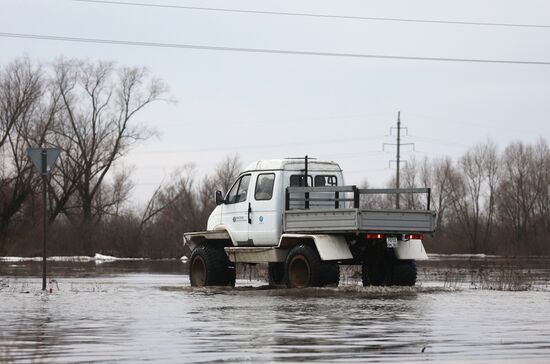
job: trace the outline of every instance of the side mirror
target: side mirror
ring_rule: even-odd
[[[219,191],[216,191],[215,196],[216,205],[220,205],[224,203],[225,202],[221,191],[217,190]]]

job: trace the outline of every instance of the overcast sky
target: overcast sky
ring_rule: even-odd
[[[404,147],[404,158],[435,158],[446,155],[456,158],[472,145],[490,138],[502,148],[512,141],[535,142],[540,136],[549,139],[550,65],[447,62],[251,53],[145,47],[6,38],[0,36],[0,67],[25,54],[38,61],[49,62],[60,56],[116,61],[118,65],[145,66],[168,84],[177,104],[157,103],[138,116],[136,120],[157,128],[160,136],[143,144],[131,152],[123,163],[134,170],[135,200],[142,201],[177,167],[189,162],[196,163],[199,174],[210,172],[227,154],[239,153],[245,164],[258,159],[309,156],[341,162],[348,184],[358,184],[366,178],[372,186],[382,186],[394,173],[388,162],[396,157],[390,148],[382,149],[383,143],[396,142],[388,133],[399,111],[410,135],[403,141],[415,143],[415,153]],[[550,62],[550,27],[512,27],[326,18],[242,13],[90,3],[67,0],[0,0],[0,32],[214,46],[384,55],[531,61]],[[144,3],[269,11],[374,17],[550,25],[550,1],[441,1],[364,1],[228,1],[138,0]]]

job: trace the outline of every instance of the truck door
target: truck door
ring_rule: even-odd
[[[249,203],[248,192],[251,178],[251,174],[246,174],[239,177],[227,194],[222,209],[222,216],[221,223],[228,228],[237,245],[241,246],[252,245],[248,238],[249,222]]]
[[[261,173],[254,174],[253,183],[250,188],[251,214],[251,223],[249,229],[249,240],[252,240],[254,246],[274,246],[278,244],[282,228],[282,210],[283,206],[282,179],[282,173],[267,172]]]

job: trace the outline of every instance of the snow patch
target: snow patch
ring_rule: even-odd
[[[97,253],[96,253],[93,259],[96,261],[112,261],[119,260],[121,259],[113,256],[111,256],[105,255]]]
[[[117,257],[96,253],[93,259],[94,261],[99,262],[121,261],[133,261],[146,260],[143,258],[137,258],[121,257]]]
[[[50,256],[52,257],[47,257],[47,261],[58,261],[79,262],[86,262],[93,261],[94,258],[87,256]],[[6,257],[0,257],[0,261],[11,262],[17,262],[38,261],[42,261],[42,257],[20,257],[8,256]]]
[[[43,258],[33,257],[17,257],[12,256],[8,257],[0,257],[0,261],[13,262],[32,261],[42,260],[41,259]]]
[[[428,254],[429,258],[482,258],[480,259],[487,258],[498,258],[503,256],[485,254],[481,253],[482,254]]]
[[[118,260],[129,261],[140,260],[144,260],[144,258],[124,258],[105,255],[96,253],[94,257],[84,256],[55,256],[47,257],[47,261],[68,262],[93,262],[91,261],[99,262],[120,261]],[[42,261],[42,257],[23,257],[8,256],[4,257],[0,257],[0,261],[5,262],[15,262]]]

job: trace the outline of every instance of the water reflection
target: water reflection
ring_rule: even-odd
[[[361,302],[351,302],[339,299],[330,301],[328,305],[323,302],[303,305],[295,304],[288,307],[281,306],[277,311],[277,322],[281,324],[279,331],[274,333],[275,345],[283,350],[276,350],[286,359],[299,360],[305,357],[309,360],[325,360],[331,357],[337,358],[342,357],[360,359],[375,356],[382,350],[394,353],[413,353],[420,352],[422,347],[421,340],[411,338],[417,335],[416,331],[411,335],[407,320],[418,315],[415,309],[416,305],[412,305],[407,301],[390,302],[386,300],[372,304]]]
[[[207,355],[223,354],[225,358],[242,358],[243,352],[260,361],[288,361],[317,360],[324,361],[342,358],[357,360],[380,357],[381,352],[397,356],[421,353],[425,341],[420,333],[408,322],[418,320],[422,313],[415,298],[392,300],[383,300],[372,302],[366,299],[356,301],[347,297],[334,296],[330,298],[276,296],[264,291],[264,295],[249,295],[243,290],[241,296],[230,295],[218,298],[225,301],[220,305],[210,301],[213,292],[204,293],[205,306],[186,312],[195,318],[206,317],[198,322],[186,322],[187,329],[179,332],[187,343],[185,351],[188,355]],[[213,338],[223,338],[223,342],[231,345],[219,345]],[[245,300],[250,304],[243,304],[243,295]]]

